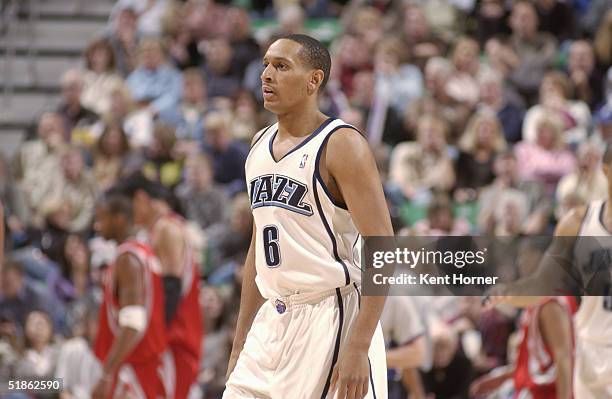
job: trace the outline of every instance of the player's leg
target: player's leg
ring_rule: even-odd
[[[270,302],[265,302],[257,313],[235,367],[226,384],[226,388],[223,395],[223,399],[251,398],[271,399],[270,386],[270,381],[278,363],[280,351],[274,317],[276,312]]]

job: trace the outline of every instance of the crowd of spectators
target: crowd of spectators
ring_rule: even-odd
[[[572,207],[605,197],[608,189],[599,167],[603,147],[612,140],[612,3],[608,0],[322,0],[310,1],[117,0],[105,33],[91,40],[80,63],[61,76],[61,105],[38,114],[32,133],[15,154],[0,159],[0,200],[3,204],[8,254],[0,278],[0,380],[31,376],[62,376],[68,390],[61,398],[84,398],[96,375],[91,348],[100,293],[100,274],[112,257],[114,246],[93,234],[92,226],[96,197],[122,177],[138,171],[169,188],[175,195],[174,205],[188,220],[202,268],[201,303],[205,321],[204,353],[199,380],[207,399],[220,397],[236,318],[242,267],[250,241],[252,222],[243,169],[252,135],[275,120],[263,107],[259,76],[262,70],[261,56],[271,42],[283,35],[302,32],[320,36],[330,47],[333,65],[328,85],[320,97],[321,109],[328,115],[342,118],[362,131],[376,155],[396,233],[404,235],[449,235],[482,234],[509,237],[550,234],[556,221]],[[430,356],[421,356],[407,368],[421,368],[420,384],[409,384],[413,398],[468,398],[469,380],[511,360],[509,338],[516,325],[516,313],[482,309],[470,298],[455,301],[435,297],[425,305],[415,298]],[[407,329],[408,318],[394,317],[395,329]],[[335,27],[333,35],[321,28],[325,21]]]

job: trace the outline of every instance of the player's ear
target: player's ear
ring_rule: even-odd
[[[319,69],[317,69],[312,72],[309,80],[307,90],[308,88],[308,94],[312,94],[315,93],[323,81],[324,75],[323,71]]]

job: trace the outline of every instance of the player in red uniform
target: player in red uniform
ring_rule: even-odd
[[[134,216],[135,223],[145,228],[147,233],[147,241],[152,247],[161,264],[165,297],[165,312],[168,329],[168,342],[176,372],[175,399],[186,399],[191,389],[197,389],[196,382],[200,363],[203,329],[202,316],[199,304],[199,274],[198,265],[188,238],[185,223],[182,217],[173,212],[166,200],[166,192],[163,187],[150,181],[139,174],[130,177],[121,183],[125,194],[132,198],[135,211]]]
[[[95,229],[103,238],[115,240],[119,245],[115,261],[109,267],[104,277],[104,298],[100,313],[99,329],[94,346],[94,352],[103,364],[103,374],[93,390],[92,399],[127,398],[145,399],[173,398],[170,366],[163,356],[167,348],[167,340],[163,309],[164,299],[161,277],[159,273],[159,265],[150,247],[130,238],[132,223],[132,208],[130,199],[116,193],[108,192],[97,205],[96,212]]]
[[[507,379],[512,379],[514,387],[514,398],[547,399],[572,399],[572,380],[574,339],[572,318],[577,308],[575,297],[543,297],[541,301],[525,310],[521,319],[521,339],[518,349],[518,355],[514,369],[509,369],[501,373],[495,371],[481,378],[474,383],[471,390],[472,395],[479,397],[497,388]]]

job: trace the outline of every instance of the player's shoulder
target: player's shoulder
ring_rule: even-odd
[[[354,155],[358,155],[360,151],[369,151],[369,145],[363,134],[353,126],[344,124],[346,125],[342,125],[331,134],[328,140],[327,149],[327,154],[338,152],[336,153],[347,155],[351,154]]]
[[[567,214],[562,217],[557,226],[555,230],[555,236],[576,236],[579,234],[582,223],[586,215],[589,206],[579,206],[570,210]]]

